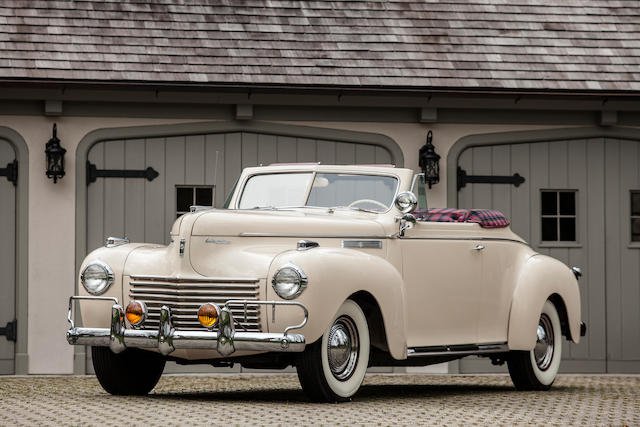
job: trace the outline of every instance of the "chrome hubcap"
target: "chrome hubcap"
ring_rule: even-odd
[[[551,321],[546,314],[542,314],[540,318],[537,330],[537,339],[534,351],[534,355],[537,366],[543,371],[549,368],[553,358],[554,348],[554,333]]]
[[[357,365],[359,349],[358,333],[354,323],[349,317],[341,316],[336,321],[330,329],[327,344],[327,352],[329,367],[334,377],[339,380],[344,381],[351,377]]]

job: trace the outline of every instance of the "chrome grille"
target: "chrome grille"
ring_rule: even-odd
[[[200,306],[207,302],[217,303],[221,308],[228,300],[259,300],[259,279],[231,278],[191,278],[148,276],[131,276],[129,298],[142,301],[148,306],[148,318],[144,325],[144,329],[157,329],[159,325],[160,308],[165,305],[171,309],[174,326],[178,329],[189,330],[203,330],[197,319],[197,312]],[[237,329],[251,331],[261,331],[260,322],[260,305],[248,303],[246,308],[242,305],[235,305],[231,307]]]

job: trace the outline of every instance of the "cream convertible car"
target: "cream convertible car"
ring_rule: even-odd
[[[70,298],[68,343],[91,346],[96,375],[106,391],[113,394],[147,394],[156,384],[168,359],[181,364],[241,365],[245,367],[277,369],[295,365],[303,390],[313,401],[346,401],[358,391],[368,366],[422,366],[474,355],[489,357],[496,363],[507,363],[516,389],[549,389],[561,363],[562,335],[577,343],[586,326],[580,320],[579,270],[537,253],[509,229],[507,220],[498,212],[443,209],[427,210],[423,177],[408,169],[365,166],[326,166],[313,164],[245,168],[224,209],[192,208],[192,212],[178,218],[171,230],[171,243],[167,246],[109,238],[106,245],[88,255],[81,267],[79,295]],[[79,301],[80,313],[73,314],[75,300]]]

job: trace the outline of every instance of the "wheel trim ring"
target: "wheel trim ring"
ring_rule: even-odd
[[[359,339],[357,329],[352,319],[346,316],[341,316],[335,321],[330,330],[327,342],[327,357],[330,370],[333,376],[340,381],[347,381],[354,373],[358,364],[359,352]],[[346,341],[341,341],[338,337],[346,337]],[[335,345],[338,343],[342,345]]]
[[[554,350],[554,332],[551,320],[547,315],[543,313],[540,318],[538,328],[536,344],[533,351],[534,358],[537,366],[541,371],[545,371],[550,367],[553,360]]]

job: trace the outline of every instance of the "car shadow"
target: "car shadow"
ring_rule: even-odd
[[[361,402],[373,401],[383,403],[401,398],[414,399],[445,399],[450,397],[463,396],[467,397],[477,395],[479,399],[487,396],[508,393],[518,393],[512,386],[498,385],[450,384],[445,385],[439,384],[395,384],[391,385],[363,385],[352,401]],[[301,389],[273,389],[226,391],[204,392],[155,392],[149,395],[148,398],[160,400],[177,400],[243,402],[270,403],[309,403],[309,399],[305,395]],[[545,393],[567,392],[572,387],[561,387],[557,386]],[[538,392],[521,392],[525,393],[540,393]]]

